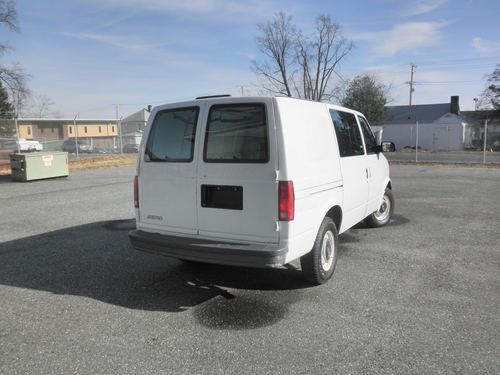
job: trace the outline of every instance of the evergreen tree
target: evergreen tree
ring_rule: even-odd
[[[341,101],[341,104],[346,107],[362,112],[372,124],[380,124],[386,119],[386,106],[389,100],[388,97],[388,92],[389,88],[372,76],[368,75],[363,76],[357,76],[348,83],[346,91]]]
[[[14,125],[14,121],[12,120],[14,116],[14,106],[10,103],[8,94],[5,88],[0,84],[0,136],[11,136],[15,133]]]

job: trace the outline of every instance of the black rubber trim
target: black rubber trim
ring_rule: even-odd
[[[177,258],[202,262],[220,264],[253,267],[271,267],[283,265],[287,249],[273,244],[246,244],[234,242],[226,242],[175,236],[163,235],[156,233],[151,233],[139,230],[133,230],[128,233],[134,249],[142,251]]]

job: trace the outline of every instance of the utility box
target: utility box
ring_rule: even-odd
[[[12,176],[13,181],[28,181],[51,178],[58,177],[64,177],[69,175],[68,162],[68,152],[34,152],[32,153],[19,153],[11,154],[10,157]]]

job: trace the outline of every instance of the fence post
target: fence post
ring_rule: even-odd
[[[487,137],[487,131],[488,121],[486,118],[485,123],[484,136],[483,153],[483,166],[486,162],[486,155]]]
[[[19,131],[18,120],[18,116],[16,113],[15,117],[14,121],[15,121],[16,134],[17,146],[17,152],[20,153],[20,142]]]
[[[78,115],[79,114],[75,115],[74,120],[75,139],[75,146],[76,154],[76,158],[79,159],[79,152],[78,135],[78,130],[77,126],[76,119]]]
[[[415,162],[418,163],[418,144],[419,138],[418,140],[419,134],[419,123],[417,119],[416,124],[416,137],[415,158]]]
[[[120,119],[118,121],[119,138],[120,144],[120,154],[123,155],[123,142],[122,131],[122,127],[121,116]]]

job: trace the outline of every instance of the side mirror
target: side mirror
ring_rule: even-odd
[[[396,148],[394,143],[389,141],[383,141],[380,146],[379,146],[382,152],[395,152]]]

